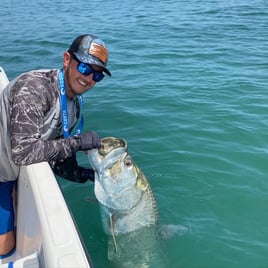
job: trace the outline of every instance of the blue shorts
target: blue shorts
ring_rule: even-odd
[[[10,181],[12,182],[0,182],[0,235],[7,233],[13,230],[14,230],[14,216],[13,199],[12,195],[13,189],[14,184],[17,182],[13,181]]]

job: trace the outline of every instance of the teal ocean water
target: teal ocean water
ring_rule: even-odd
[[[268,2],[264,0],[182,0],[150,1],[133,0],[81,1],[1,0],[0,17],[1,24],[0,31],[1,46],[0,55],[0,65],[4,67],[10,79],[27,70],[42,68],[60,68],[62,64],[62,54],[76,35],[83,33],[94,33],[105,39],[110,51],[109,67],[112,73],[112,78],[106,78],[92,90],[85,94],[86,129],[95,129],[101,137],[109,136],[122,137],[128,141],[130,154],[149,180],[158,204],[161,226],[167,226],[166,235],[162,242],[164,254],[168,262],[167,267],[196,268],[268,268],[268,127],[268,61]],[[80,185],[59,179],[62,188],[92,260],[96,268],[113,267],[107,258],[107,238],[102,229],[98,205],[94,195],[92,183]],[[88,165],[87,156],[79,153],[79,161],[84,165]]]

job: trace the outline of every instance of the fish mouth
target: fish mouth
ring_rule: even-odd
[[[99,149],[99,154],[103,157],[104,157],[110,153],[112,151],[118,148],[127,148],[127,141],[122,138],[106,137],[102,139],[101,140],[101,146]]]
[[[117,161],[122,154],[127,151],[127,143],[125,139],[121,138],[110,137],[106,137],[101,139],[101,147],[98,149],[93,149],[89,151],[88,156],[89,162],[92,168],[95,172],[99,174],[100,173],[107,168],[107,165],[113,165],[115,161]]]

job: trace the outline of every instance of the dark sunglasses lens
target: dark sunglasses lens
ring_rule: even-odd
[[[95,72],[93,76],[93,80],[96,82],[97,82],[101,81],[104,77],[104,74],[101,72]]]
[[[84,63],[80,62],[77,67],[78,71],[82,74],[87,76],[93,73],[93,79],[95,82],[99,82],[100,81],[104,78],[104,74],[103,73],[98,71],[94,71],[91,66]]]
[[[88,65],[84,63],[80,62],[82,63],[79,63],[77,67],[78,71],[84,75],[89,75],[94,72],[92,68]]]

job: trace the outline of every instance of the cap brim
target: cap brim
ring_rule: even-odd
[[[111,73],[110,72],[105,66],[99,59],[95,57],[90,55],[84,56],[79,55],[78,53],[74,52],[75,55],[78,60],[82,62],[87,64],[91,64],[96,65],[102,67],[104,72],[108,75],[111,76]]]

